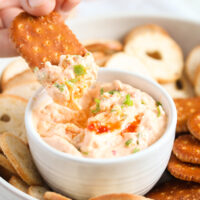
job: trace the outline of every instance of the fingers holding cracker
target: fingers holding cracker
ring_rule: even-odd
[[[40,68],[44,67],[45,62],[48,61],[53,64],[58,65],[61,55],[65,55],[69,54],[74,55],[84,55],[86,51],[82,45],[78,41],[75,36],[71,31],[64,23],[59,14],[55,12],[53,12],[46,16],[34,17],[26,13],[22,13],[15,18],[12,24],[10,31],[10,35],[11,39],[15,45],[16,48],[22,56],[28,62],[30,67],[33,68],[37,67]]]
[[[192,136],[188,134],[189,135],[183,135],[178,137],[175,141],[173,149],[173,153],[175,154],[177,158],[183,162],[186,162],[196,164],[200,164],[200,141],[197,140]]]
[[[183,180],[187,181],[191,181],[195,182],[200,183],[200,166],[197,165],[187,164],[180,161],[172,154],[170,160],[168,164],[168,170],[171,174],[172,175],[177,178]]]

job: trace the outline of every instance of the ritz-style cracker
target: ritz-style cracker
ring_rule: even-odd
[[[188,131],[187,122],[188,118],[193,114],[199,110],[200,110],[200,98],[198,97],[195,97],[191,98],[180,98],[174,99],[175,105],[176,105],[177,113],[177,127],[176,129],[177,133],[186,132]]]
[[[14,20],[11,27],[10,31],[10,35],[11,39],[15,45],[16,48],[22,57],[28,62],[29,66],[33,69],[36,67],[40,68],[44,67],[45,62],[48,61],[55,65],[59,64],[60,56],[69,54],[74,55],[84,55],[86,51],[84,47],[81,45],[72,32],[64,23],[64,22],[59,14],[55,12],[53,12],[46,16],[36,17],[32,16],[27,13],[22,13],[17,16]]]
[[[177,159],[175,155],[172,154],[170,160],[168,164],[168,170],[171,174],[172,175],[177,178],[183,180],[187,181],[191,181],[195,182],[200,183],[200,166],[186,163],[184,163]]]
[[[187,122],[187,126],[190,132],[196,139],[200,140],[200,112],[198,112],[196,113],[189,117],[189,118]]]
[[[189,182],[182,181],[178,180],[171,180],[162,184],[158,185],[151,190],[146,196],[155,200],[193,200],[198,199],[198,198],[200,195],[200,184]]]
[[[183,135],[178,137],[175,141],[173,149],[173,153],[175,154],[177,158],[183,162],[191,163],[196,164],[200,164],[200,141],[199,141],[192,136],[193,135],[188,134],[187,135]]]

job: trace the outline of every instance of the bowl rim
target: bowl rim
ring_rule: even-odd
[[[21,200],[36,200],[35,198],[28,194],[18,189],[12,185],[7,181],[5,180],[1,177],[0,178],[0,186],[4,188],[5,189],[10,190],[8,191],[15,195],[19,198],[24,198]]]
[[[39,134],[35,129],[32,122],[32,110],[34,103],[36,100],[38,94],[45,89],[41,88],[32,96],[33,97],[29,100],[25,113],[25,124],[27,132],[28,137],[28,140],[33,138],[38,142],[41,147],[46,149],[48,152],[53,154],[56,156],[61,157],[64,159],[68,159],[72,161],[83,163],[97,164],[101,165],[102,164],[109,164],[125,162],[133,159],[137,159],[143,157],[141,156],[145,156],[164,144],[168,137],[172,134],[175,136],[175,130],[174,130],[176,126],[177,118],[176,108],[174,102],[167,92],[157,83],[152,79],[134,73],[121,70],[111,69],[99,69],[99,71],[100,71],[108,73],[113,73],[115,72],[122,73],[125,75],[131,75],[140,79],[141,79],[149,84],[153,85],[154,88],[160,91],[165,98],[168,102],[170,106],[169,107],[169,112],[172,116],[168,116],[168,121],[167,126],[162,136],[154,143],[145,149],[140,151],[136,154],[132,154],[125,156],[114,158],[93,158],[77,157],[73,155],[63,152],[60,151],[54,148],[49,145],[41,138]]]
[[[187,18],[171,14],[159,13],[148,13],[142,12],[138,13],[126,12],[121,11],[123,12],[117,13],[110,13],[110,14],[94,16],[91,19],[91,16],[85,16],[82,18],[76,18],[68,20],[65,21],[66,24],[70,26],[77,23],[85,23],[89,21],[92,22],[100,21],[110,19],[117,19],[136,18],[146,18],[157,19],[175,21],[185,23],[195,24],[196,25],[200,25],[200,21],[198,19],[192,18]]]

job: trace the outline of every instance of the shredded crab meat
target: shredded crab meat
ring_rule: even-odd
[[[73,109],[81,109],[79,102],[79,100],[87,91],[94,83],[96,81],[97,73],[98,68],[94,61],[92,54],[88,52],[84,57],[77,55],[63,55],[60,57],[60,61],[59,66],[53,65],[49,62],[45,62],[45,67],[41,69],[36,69],[35,72],[37,76],[39,81],[44,85],[50,95],[56,103],[66,106]]]

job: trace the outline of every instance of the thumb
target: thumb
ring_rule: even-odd
[[[20,3],[24,10],[29,13],[35,16],[47,15],[48,14],[54,10],[56,5],[56,0],[20,0]]]

